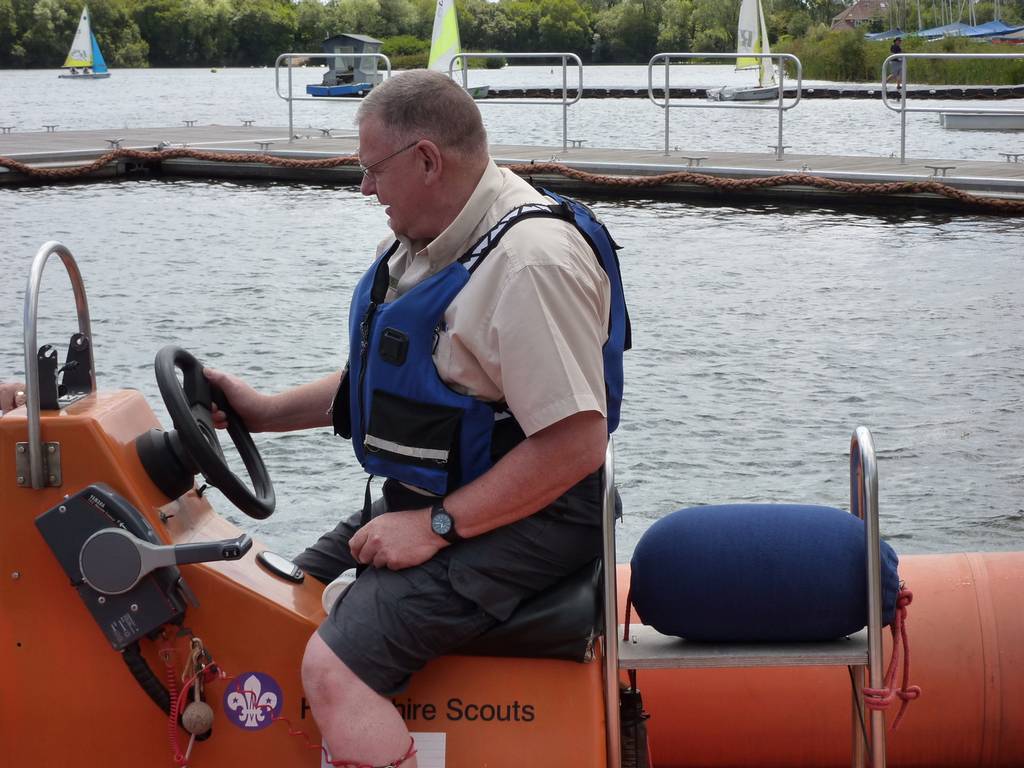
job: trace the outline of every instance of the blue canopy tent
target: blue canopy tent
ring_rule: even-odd
[[[975,29],[969,25],[961,22],[954,23],[917,31],[916,36],[932,39],[940,38],[950,36],[964,36],[966,31]]]
[[[889,40],[897,38],[907,37],[909,34],[897,29],[892,29],[882,32],[865,34],[865,39],[869,41],[880,41]]]
[[[918,31],[914,35],[930,39],[935,39],[950,36],[970,37],[975,38],[991,37],[1015,32],[1024,29],[1024,26],[1011,27],[1000,20],[995,20],[974,26],[960,22]]]
[[[1024,26],[1016,26],[1012,27],[1006,24],[1001,20],[994,20],[976,26],[969,32],[965,32],[963,36],[972,37],[988,37],[1016,32],[1024,29]]]

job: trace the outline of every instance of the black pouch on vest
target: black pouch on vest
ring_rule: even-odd
[[[373,392],[365,441],[366,451],[399,463],[427,468],[444,469],[456,459],[458,435],[463,410],[419,402],[379,390]]]
[[[340,383],[331,407],[331,414],[334,433],[349,440],[352,435],[350,404],[350,378],[347,366],[342,375]]]

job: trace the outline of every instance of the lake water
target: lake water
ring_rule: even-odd
[[[59,130],[102,128],[181,126],[183,120],[197,120],[199,124],[237,124],[243,119],[254,119],[257,126],[288,126],[287,102],[276,95],[274,68],[245,69],[189,69],[115,70],[110,79],[84,82],[57,79],[55,70],[0,71],[0,124],[28,131],[41,131],[44,124],[58,124]],[[885,108],[879,99],[806,99],[785,115],[784,142],[792,153],[889,156],[900,151],[900,115]],[[678,108],[671,111],[670,146],[693,152],[720,151],[766,152],[769,144],[777,144],[777,113],[771,110]],[[664,111],[645,98],[584,100],[568,109],[568,136],[585,140],[588,147],[633,147],[657,149],[664,148]],[[1019,134],[944,130],[936,113],[908,115],[907,155],[911,158],[973,159],[1002,160],[999,151],[1023,151]],[[559,101],[545,105],[495,104],[482,101],[482,113],[493,143],[562,145],[562,115]],[[309,100],[295,102],[295,128],[351,128],[356,102],[342,99],[308,99],[302,90],[307,82],[320,83],[323,68],[293,68],[293,93]],[[561,87],[561,67],[513,66],[500,70],[471,70],[469,85]],[[750,85],[752,74],[721,65],[673,66],[671,86]],[[646,88],[649,77],[645,66],[585,67],[583,85]],[[941,106],[1024,109],[1024,102],[912,102],[913,106]],[[287,70],[280,70],[280,91],[287,94]],[[655,84],[663,83],[663,68],[655,69]],[[576,83],[575,70],[570,70],[568,84]]]
[[[768,205],[741,208],[640,200],[591,202],[619,242],[636,348],[627,355],[627,397],[617,447],[619,482],[628,518],[618,533],[622,560],[651,521],[682,506],[733,501],[791,501],[848,506],[847,449],[854,426],[869,425],[879,451],[882,533],[902,552],[1020,549],[1024,540],[1024,364],[1024,257],[1018,220],[889,210],[841,211]],[[255,386],[275,391],[335,368],[346,353],[344,325],[350,291],[387,227],[381,210],[352,187],[145,180],[0,190],[0,377],[22,374],[22,305],[29,261],[41,243],[54,238],[68,245],[79,260],[89,294],[100,387],[138,387],[167,425],[151,369],[154,355],[166,343],[182,345],[205,362],[246,376]],[[14,82],[22,95],[40,88],[15,116],[16,125],[57,121],[75,128],[173,124],[180,119],[227,123],[243,117],[281,126],[285,103],[262,97],[273,87],[273,70],[157,72],[118,72],[103,84],[57,82],[53,72],[0,73],[5,104]],[[323,431],[257,438],[278,489],[278,511],[259,524],[236,513],[217,495],[216,507],[276,548],[291,554],[362,502],[363,480],[348,445]],[[56,260],[45,273],[38,340],[65,347],[76,326],[71,291]],[[549,108],[521,106],[506,123],[483,110],[497,141],[547,141]],[[625,100],[587,104],[599,129],[629,145],[628,127],[615,124],[645,103]],[[822,104],[823,109],[881,111],[880,104],[854,101]],[[723,148],[736,137],[704,135],[707,148]],[[807,134],[818,142],[841,141],[819,127]],[[261,79],[260,100],[247,101],[247,85]],[[80,101],[82,94],[103,94],[103,108]],[[351,106],[332,105],[332,115],[351,114]]]

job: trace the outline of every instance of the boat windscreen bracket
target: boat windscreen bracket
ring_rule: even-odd
[[[62,369],[63,377],[59,388],[61,397],[76,400],[92,393],[94,386],[92,372],[94,368],[91,343],[89,337],[82,333],[75,333],[70,340],[65,364]]]
[[[37,356],[39,380],[40,410],[58,410],[69,405],[91,393],[94,387],[92,350],[88,336],[79,332],[71,337],[64,366],[58,369],[58,352],[52,345],[47,344],[40,347]]]
[[[59,388],[57,378],[57,372],[58,354],[56,348],[49,344],[44,344],[38,351],[37,358],[39,389],[39,404],[40,410],[58,410]]]
[[[61,446],[59,442],[48,442],[42,444],[42,458],[44,482],[46,487],[58,487],[62,485],[61,457]],[[16,446],[16,480],[18,486],[27,487],[31,485],[31,478],[28,442],[18,442]]]

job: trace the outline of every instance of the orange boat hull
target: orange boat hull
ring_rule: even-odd
[[[14,453],[27,434],[24,409],[0,418],[0,600],[5,618],[0,623],[0,737],[7,763],[14,766],[173,766],[166,716],[147,698],[92,619],[35,526],[35,517],[89,484],[105,482],[134,505],[169,544],[235,536],[236,529],[193,492],[170,502],[150,483],[134,451],[134,437],[159,424],[138,392],[92,394],[61,413],[43,414],[43,440],[61,443],[63,485],[36,491],[17,486]],[[1024,766],[1024,552],[905,557],[900,572],[915,595],[909,618],[913,680],[925,690],[889,742],[890,763],[902,766]],[[420,743],[442,750],[446,766],[600,766],[606,762],[600,661],[586,663],[451,656],[430,663],[396,701],[413,732],[431,734]],[[849,682],[845,671],[804,669],[641,672],[655,765],[663,766],[849,766],[850,732]],[[269,575],[253,562],[258,545],[242,560],[181,567],[183,575],[201,603],[186,615],[185,626],[203,642],[229,678],[256,671],[274,680],[281,690],[283,721],[252,730],[237,726],[223,700],[229,680],[210,681],[206,693],[215,713],[213,737],[194,746],[192,766],[320,766],[319,736],[302,696],[298,666],[305,643],[321,619],[320,586],[312,580],[296,586]],[[142,641],[143,652],[153,672],[165,680],[167,656],[177,677],[183,665],[188,636]],[[628,583],[628,568],[620,567],[620,606]],[[178,749],[185,748],[185,733],[177,731]]]

